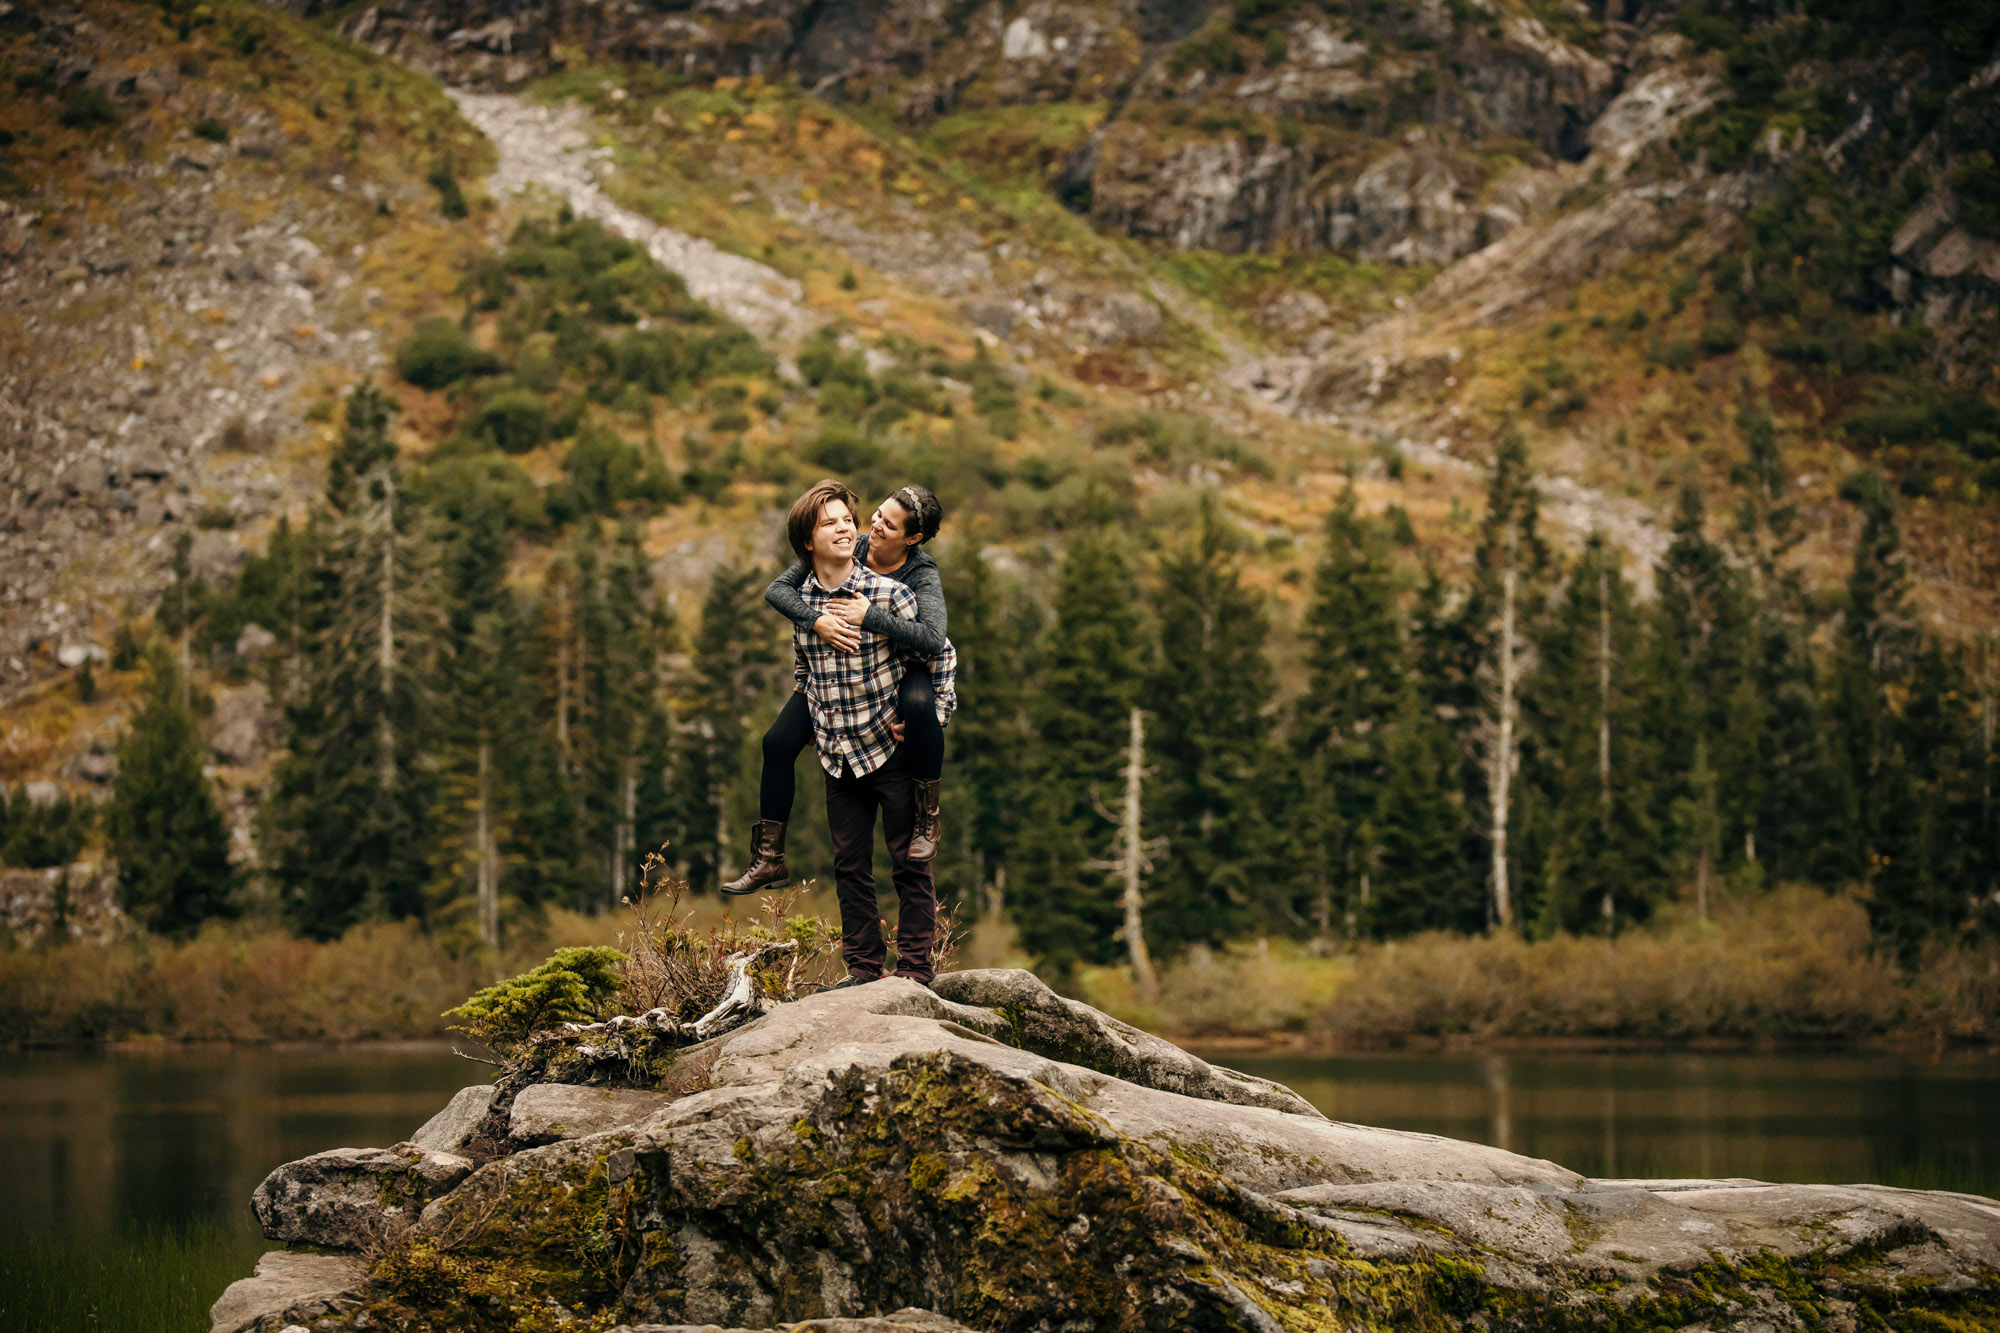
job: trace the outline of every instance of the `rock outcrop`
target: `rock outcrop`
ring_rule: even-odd
[[[898,0],[830,6],[787,0],[750,7],[717,1],[680,6],[517,4],[477,0],[381,0],[342,21],[351,38],[463,87],[508,89],[561,66],[565,48],[597,58],[656,65],[688,78],[788,76],[823,96],[884,106],[914,126],[960,111],[1106,100],[1110,119],[1067,155],[1059,191],[1101,227],[1187,249],[1348,251],[1370,261],[1444,265],[1494,239],[1494,215],[1482,202],[1488,142],[1504,142],[1550,160],[1580,158],[1623,73],[1623,38],[1608,38],[1607,52],[1585,49],[1527,16],[1488,17],[1442,4],[1416,6],[1364,23],[1302,12],[1264,30],[1273,42],[1259,66],[1246,66],[1224,5],[1136,0],[1027,4],[1003,18],[993,7]],[[1416,120],[1429,126],[1380,153],[1383,136]],[[1329,128],[1309,136],[1271,134],[1272,121]]]
[[[699,1073],[651,1102],[617,1091],[496,1084],[479,1128],[466,1123],[481,1094],[462,1094],[450,1141],[477,1144],[484,1163],[431,1198],[411,1225],[354,1228],[377,1237],[365,1274],[335,1300],[315,1290],[310,1311],[250,1301],[239,1284],[216,1308],[216,1333],[250,1329],[545,1328],[576,1318],[649,1328],[976,1329],[1637,1328],[2000,1328],[2000,1203],[1968,1196],[1864,1186],[1778,1186],[1749,1181],[1591,1181],[1557,1165],[1474,1144],[1326,1121],[1281,1088],[1213,1067],[1009,971],[941,977],[938,994],[896,979],[792,1003],[678,1056]],[[374,1167],[424,1154],[409,1145],[388,1154],[316,1157],[275,1171],[258,1196],[289,1201],[279,1220],[353,1210]],[[599,1117],[542,1115],[542,1103],[618,1108]],[[405,1218],[415,1196],[384,1189],[381,1213]],[[506,1126],[533,1119],[538,1147],[507,1140]]]

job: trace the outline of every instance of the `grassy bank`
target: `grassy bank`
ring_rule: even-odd
[[[1421,935],[1328,958],[1291,943],[1250,944],[1187,956],[1163,971],[1158,1003],[1142,1004],[1123,969],[1090,969],[1079,977],[1078,995],[1135,1024],[1189,1038],[1268,1037],[1339,1048],[1456,1039],[1786,1042],[1895,1040],[1985,1043],[2000,1041],[2000,941],[1936,948],[1916,971],[1906,973],[1873,949],[1862,904],[1807,888],[1782,888],[1751,903],[1726,907],[1711,921],[1672,920],[1610,939],[1562,936],[1532,943],[1513,936]]]
[[[1333,1048],[1457,1039],[1787,1042],[1896,1040],[1979,1044],[2000,1041],[2000,941],[1938,948],[1912,973],[1872,949],[1864,909],[1854,900],[1789,887],[1722,911],[1712,921],[1670,920],[1611,939],[1563,937],[1542,941],[1432,934],[1330,955],[1287,940],[1256,941],[1182,956],[1163,969],[1159,1000],[1143,1004],[1123,968],[1085,968],[1070,988],[1077,996],[1145,1028],[1191,1039],[1280,1040]],[[625,918],[555,913],[499,956],[453,955],[412,925],[367,925],[328,943],[298,940],[266,927],[214,927],[188,942],[141,939],[109,948],[78,945],[0,952],[0,1040],[41,1043],[149,1038],[176,1040],[347,1040],[441,1035],[444,1010],[497,977],[523,971],[563,945],[615,943]],[[989,922],[973,929],[958,966],[1026,965],[1004,930]],[[700,925],[732,909],[710,897],[694,904]],[[802,900],[800,909],[832,916],[830,894]]]
[[[209,1327],[208,1309],[228,1284],[246,1275],[269,1244],[247,1231],[205,1222],[182,1228],[152,1228],[106,1236],[28,1233],[0,1236],[0,1327],[49,1333],[86,1333],[91,1330],[146,1329],[169,1333],[196,1333]]]

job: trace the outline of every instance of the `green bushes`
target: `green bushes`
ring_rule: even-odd
[[[444,1015],[459,1021],[453,1026],[490,1048],[504,1053],[526,1041],[530,1034],[568,1022],[591,1022],[605,1017],[608,1003],[619,990],[624,955],[615,949],[601,946],[579,946],[558,949],[549,959],[525,973],[480,990]]]
[[[830,425],[804,447],[803,454],[809,461],[836,474],[853,474],[875,466],[883,457],[883,448],[855,427],[836,423]]]
[[[460,219],[468,217],[468,207],[449,161],[440,159],[427,176],[427,182],[439,192],[441,213],[447,218]]]
[[[17,785],[10,795],[0,796],[0,864],[30,868],[45,868],[69,864],[78,857],[97,818],[94,806],[63,793],[50,803],[39,805],[30,800],[25,785]]]
[[[1111,416],[1099,425],[1094,442],[1099,449],[1132,445],[1139,458],[1179,473],[1194,464],[1229,466],[1252,475],[1271,476],[1270,462],[1261,452],[1219,429],[1207,418],[1188,414],[1145,411]]]
[[[681,490],[669,480],[655,458],[650,463],[643,449],[604,429],[585,427],[578,435],[563,464],[569,475],[569,494],[557,502],[580,513],[608,513],[627,500],[642,498],[664,503],[680,499]]]
[[[396,363],[399,375],[409,383],[427,389],[442,389],[465,379],[497,373],[502,367],[497,357],[479,348],[465,330],[451,319],[435,318],[423,321],[397,348]]]
[[[547,407],[540,395],[524,388],[504,387],[483,398],[471,420],[471,430],[475,437],[511,453],[525,452],[540,445],[549,436],[549,417]]]

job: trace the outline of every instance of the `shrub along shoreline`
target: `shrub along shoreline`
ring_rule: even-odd
[[[2000,941],[1934,946],[1919,968],[1906,972],[1872,947],[1863,904],[1804,888],[1780,889],[1708,921],[1670,920],[1612,938],[1421,935],[1332,956],[1280,939],[1186,954],[1163,968],[1158,1001],[1142,1004],[1122,968],[1083,968],[1063,989],[1128,1021],[1185,1042],[1277,1045],[1324,1050],[1446,1043],[1696,1045],[2000,1044]],[[367,924],[327,943],[297,939],[270,927],[214,925],[185,942],[142,937],[107,946],[76,944],[0,951],[0,1043],[46,1045],[136,1040],[277,1042],[433,1038],[447,1034],[443,1012],[492,980],[531,968],[559,946],[614,943],[627,918],[558,913],[495,959],[453,954],[412,924]],[[1024,964],[999,931],[975,929],[960,966]]]

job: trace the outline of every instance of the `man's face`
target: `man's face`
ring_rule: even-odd
[[[826,503],[821,509],[808,545],[808,550],[817,557],[836,559],[851,558],[856,540],[857,528],[855,517],[846,503],[836,499]]]

